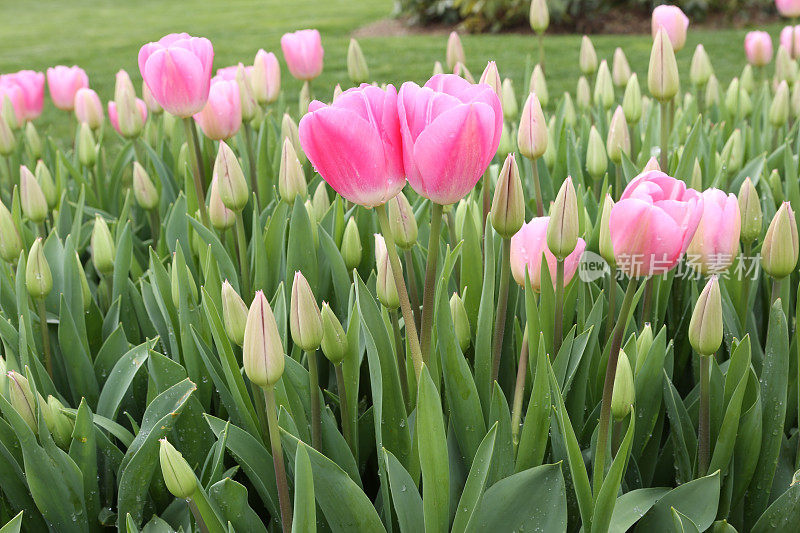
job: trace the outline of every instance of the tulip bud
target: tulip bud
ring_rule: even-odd
[[[399,307],[399,297],[391,264],[388,256],[388,252],[384,238],[379,234],[375,234],[375,245],[376,267],[377,273],[376,288],[377,296],[382,305],[391,310]]]
[[[546,0],[532,0],[529,15],[529,22],[532,30],[538,34],[542,34],[547,30],[550,21],[548,8]]]
[[[291,295],[290,323],[293,342],[305,351],[315,350],[320,346],[322,338],[322,323],[319,309],[311,288],[301,271],[295,271]]]
[[[142,84],[142,98],[145,103],[147,108],[149,112],[155,114],[159,114],[163,112],[163,109],[160,104],[156,101],[151,92],[145,81],[143,79]]]
[[[621,106],[618,106],[612,117],[606,145],[609,157],[615,164],[620,164],[622,158],[622,154],[629,155],[631,148],[631,142],[625,115]]]
[[[302,165],[292,144],[288,138],[284,140],[281,155],[279,174],[279,192],[283,200],[290,205],[294,203],[296,197],[306,198],[307,192],[307,185]]]
[[[92,295],[88,285],[85,272],[78,255],[76,251],[75,256],[74,254],[76,269],[78,273],[80,281],[82,294],[82,298],[84,311],[88,311],[92,302]]]
[[[622,48],[618,47],[614,51],[612,66],[612,80],[615,86],[619,88],[625,87],[632,74],[630,66]]]
[[[236,156],[226,142],[220,140],[218,153],[214,165],[214,175],[216,176],[220,197],[224,205],[232,211],[237,212],[241,211],[246,205],[249,199],[249,188],[238,160]]]
[[[502,83],[496,63],[493,61],[489,61],[480,78],[479,83],[489,85],[495,92],[499,98],[502,98]]]
[[[507,78],[502,82],[501,101],[501,105],[505,119],[510,122],[514,120],[518,113],[518,106],[511,79]]]
[[[741,231],[740,236],[743,243],[747,244],[751,243],[761,235],[763,221],[760,200],[757,191],[750,178],[746,177],[739,190],[738,198],[741,220]]]
[[[331,205],[328,195],[326,184],[323,180],[318,185],[311,200],[314,218],[317,222],[321,222]]]
[[[20,201],[23,213],[35,224],[40,224],[47,218],[48,212],[48,207],[46,199],[42,190],[38,182],[34,176],[26,166],[22,165],[20,168]]]
[[[504,122],[501,129],[501,136],[496,155],[499,159],[503,159],[514,151],[514,142],[507,122]],[[446,209],[449,206],[445,206]]]
[[[693,55],[690,67],[690,80],[691,84],[697,87],[704,87],[713,74],[713,68],[709,58],[702,44],[698,44]]]
[[[249,74],[245,67],[240,63],[237,68],[235,79],[239,89],[241,114],[243,122],[248,122],[254,119],[260,111],[253,91],[253,84],[251,78],[252,74]]]
[[[49,170],[42,160],[38,160],[35,171],[36,180],[45,198],[48,209],[52,209],[56,206],[58,199],[58,192]]]
[[[115,244],[105,220],[100,215],[96,215],[91,237],[92,259],[95,269],[100,274],[107,275],[113,272],[115,255]]]
[[[749,93],[753,92],[755,88],[755,83],[753,69],[750,64],[746,64],[744,67],[740,76],[740,82],[741,88],[745,91]]]
[[[798,231],[794,213],[789,202],[783,202],[770,223],[764,238],[761,251],[761,260],[762,268],[772,277],[776,279],[783,279],[794,271],[798,258]]]
[[[14,409],[35,434],[38,434],[38,426],[36,416],[36,404],[33,392],[27,378],[15,371],[8,371],[6,375],[7,377],[7,390],[9,402]]]
[[[116,81],[114,102],[116,106],[117,118],[120,134],[127,138],[135,138],[140,135],[144,125],[144,118],[137,102],[136,94],[129,76],[125,70],[119,70],[116,76]]]
[[[442,65],[440,61],[435,61],[434,66],[432,73],[432,75],[443,74],[444,70]]]
[[[194,495],[198,488],[198,483],[194,472],[182,454],[169,443],[166,438],[160,439],[159,457],[162,475],[166,486],[170,493],[177,498],[188,499]]]
[[[41,158],[42,154],[42,143],[35,125],[30,121],[26,123],[25,129],[26,145],[32,158],[37,159]]]
[[[611,211],[614,205],[614,201],[609,194],[605,195],[601,216],[599,235],[599,251],[602,258],[612,267],[616,265],[613,245],[610,232],[610,217]]]
[[[401,192],[387,203],[389,222],[393,237],[396,245],[403,249],[410,249],[417,242],[418,228],[412,207],[404,194]],[[359,260],[360,258],[360,248],[359,250]]]
[[[343,91],[340,84],[337,83],[334,89],[332,97],[332,101],[336,101],[337,98],[341,95]]]
[[[281,81],[281,75],[279,63],[275,55],[260,49],[257,53],[255,57],[251,79],[254,95],[257,101],[261,104],[269,104],[276,101],[280,93]]]
[[[281,127],[281,134],[280,141],[282,146],[286,139],[289,139],[295,152],[296,157],[301,163],[305,163],[306,157],[302,149],[299,138],[299,131],[297,123],[292,120],[291,116],[287,113],[285,113],[282,120]],[[300,114],[304,115],[307,111],[307,108]]]
[[[776,54],[775,67],[775,73],[774,78],[775,82],[786,81],[790,83],[794,81],[794,69],[793,67],[794,63],[787,49],[783,45],[779,46]]]
[[[556,154],[555,135],[554,131],[556,127],[555,116],[552,116],[548,124],[547,131],[547,148],[542,156],[542,160],[544,161],[546,166],[551,172],[555,164]]]
[[[0,258],[7,262],[12,263],[18,259],[19,255],[23,248],[23,244],[13,218],[10,212],[0,200]]]
[[[718,105],[720,100],[720,88],[719,83],[715,75],[712,74],[708,80],[706,85],[705,98],[705,102],[707,107],[711,107],[714,105]]]
[[[776,91],[769,109],[769,120],[771,125],[776,128],[780,128],[787,123],[789,115],[789,88],[786,81],[781,81]]]
[[[52,289],[53,283],[51,271],[44,255],[42,239],[41,237],[35,240],[30,250],[26,267],[26,287],[29,294],[32,298],[43,298],[47,296]]]
[[[457,63],[466,63],[465,55],[459,35],[454,31],[450,33],[447,44],[446,55],[446,60],[448,68],[451,72],[454,70]]]
[[[16,147],[16,142],[13,131],[11,129],[8,123],[4,120],[0,120],[0,155],[7,156],[13,153]]]
[[[723,168],[728,174],[732,174],[740,170],[743,164],[744,156],[744,150],[742,133],[740,129],[735,129],[724,146],[721,155]]]
[[[721,347],[723,332],[721,295],[717,275],[712,275],[700,295],[695,306],[689,325],[688,336],[693,349],[701,356],[711,356]]]
[[[637,373],[646,359],[654,340],[654,337],[651,324],[646,322],[641,331],[636,337],[636,358],[635,373]]]
[[[576,92],[576,102],[580,110],[588,110],[591,106],[591,90],[587,79],[585,76],[581,76],[578,81]]]
[[[94,137],[87,123],[81,123],[78,141],[78,158],[81,165],[88,168],[93,166],[97,159],[97,148]]]
[[[522,155],[527,158],[533,160],[537,159],[545,153],[548,144],[547,127],[540,103],[535,93],[530,93],[525,103],[520,120],[517,138],[517,144]]]
[[[521,227],[524,222],[525,212],[524,194],[517,164],[513,153],[507,156],[498,177],[491,208],[491,220],[493,228],[505,239],[510,239]]]
[[[782,181],[777,169],[773,169],[770,173],[767,179],[767,182],[769,186],[774,200],[776,204],[780,204],[785,200],[784,189]]]
[[[349,218],[344,230],[341,247],[341,253],[346,266],[349,271],[358,267],[361,261],[362,253],[362,246],[360,238],[359,230],[354,218]]]
[[[242,349],[243,353],[243,365],[245,373],[252,383],[264,388],[273,386],[280,378],[284,370],[284,352],[276,321],[271,308],[262,291],[257,291],[248,313]]]
[[[550,209],[550,222],[547,227],[547,247],[556,258],[563,260],[573,252],[577,244],[579,229],[579,223],[576,192],[571,177],[567,177],[563,183]]]
[[[800,84],[794,83],[791,89],[790,103],[791,117],[797,118],[800,114]]]
[[[456,339],[463,353],[470,346],[471,340],[471,328],[469,320],[463,300],[458,294],[454,292],[449,302],[451,315],[454,326]]]
[[[655,37],[651,53],[648,74],[648,87],[652,96],[661,102],[669,101],[677,94],[679,87],[679,78],[677,65],[673,49],[666,31],[661,27]]]
[[[611,411],[614,419],[620,420],[626,417],[630,412],[635,399],[635,391],[633,375],[628,357],[624,351],[620,350],[615,374],[611,404]]]
[[[218,181],[215,176],[212,180],[209,191],[208,205],[208,213],[211,224],[218,231],[223,232],[235,225],[235,213],[226,207],[221,198],[219,190]]]
[[[529,92],[536,94],[542,107],[547,107],[549,96],[545,75],[541,67],[538,63],[534,68],[532,73],[529,85]],[[588,88],[588,81],[587,83],[587,90]]]
[[[309,110],[309,106],[311,102],[311,93],[310,84],[306,81],[302,86],[299,94],[298,101],[298,110],[301,117],[306,114]]]
[[[740,112],[742,92],[738,78],[734,77],[731,81],[726,91],[725,98],[725,106],[729,114],[734,115]]]
[[[602,60],[600,64],[595,81],[595,85],[593,97],[594,104],[601,107],[606,110],[610,109],[614,102],[614,91],[610,72],[606,60]]]
[[[225,329],[228,336],[235,344],[242,346],[244,341],[245,329],[245,325],[247,320],[248,308],[240,296],[227,280],[223,282],[221,291],[222,309]]]
[[[586,167],[589,174],[594,180],[598,180],[602,178],[606,171],[608,162],[606,152],[606,148],[600,135],[595,126],[593,125],[590,130],[588,141],[586,159]]]
[[[337,365],[341,364],[348,351],[348,342],[346,334],[340,322],[332,310],[327,302],[323,302],[321,313],[323,335],[322,336],[321,347],[324,354],[332,364]]]
[[[586,76],[591,76],[597,71],[598,65],[598,58],[594,47],[591,41],[587,35],[582,36],[579,58],[579,64],[581,72]]]
[[[629,125],[634,125],[640,121],[643,111],[641,91],[637,74],[633,73],[629,79],[623,96],[622,105],[626,120]]]
[[[692,174],[691,181],[691,187],[698,191],[703,189],[703,181],[702,170],[699,163],[699,159],[695,158]]]
[[[367,63],[359,43],[355,39],[351,38],[348,49],[347,58],[347,66],[348,74],[352,82],[358,85],[367,82],[369,75]]]
[[[158,206],[159,197],[158,193],[147,172],[138,161],[134,161],[133,170],[133,192],[138,204],[144,209],[148,211],[154,209]]]
[[[564,123],[574,127],[577,121],[577,117],[574,105],[573,104],[571,96],[568,92],[563,92],[563,117]]]
[[[180,273],[181,267],[183,267],[184,273],[188,279],[188,285],[192,295],[187,295],[187,299],[191,303],[197,302],[198,294],[195,281],[187,265],[183,262],[177,261],[177,254],[173,252],[173,259],[170,273],[171,277],[171,295],[172,301],[176,309],[180,307],[180,289],[181,285],[180,280]]]
[[[49,395],[45,404],[40,397],[40,402],[41,412],[47,427],[57,445],[63,449],[67,449],[71,442],[74,425],[70,418],[63,413],[64,406],[58,399],[51,395]]]
[[[74,101],[74,110],[76,118],[80,123],[85,123],[94,131],[100,128],[104,120],[103,107],[98,95],[95,91],[87,87],[79,89],[75,94]]]

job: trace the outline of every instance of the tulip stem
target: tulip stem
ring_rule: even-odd
[[[482,199],[482,215],[483,213],[482,222],[482,238],[485,233],[486,220],[491,209],[491,178],[488,169],[483,176]]]
[[[542,32],[537,32],[538,47],[539,55],[539,64],[541,68],[543,72],[545,67],[545,62],[544,41],[543,43],[544,33]]]
[[[312,435],[312,446],[316,451],[321,451],[321,426],[320,405],[321,399],[319,395],[320,391],[319,386],[319,379],[316,350],[307,350],[306,355],[308,364],[312,425],[311,429]]]
[[[197,524],[199,530],[203,533],[225,533],[225,529],[219,517],[216,512],[212,507],[207,497],[202,488],[198,488],[192,496],[188,499],[188,503]]]
[[[430,349],[432,338],[434,297],[440,238],[443,210],[443,206],[432,202],[430,229],[427,254],[426,273],[423,291],[422,318],[421,322],[420,343],[423,361],[428,362],[431,356]]]
[[[751,285],[750,280],[746,275],[740,280],[742,284],[742,297],[737,310],[738,314],[739,322],[741,326],[741,334],[743,338],[747,331],[747,323]],[[743,268],[747,266],[743,263],[748,260],[749,260],[752,252],[752,243],[750,242],[743,245],[743,252],[741,258]],[[746,273],[746,269],[742,271]]]
[[[660,154],[660,167],[663,172],[668,173],[668,148],[669,126],[667,115],[668,115],[668,104],[665,100],[660,103],[660,125],[661,129],[660,134],[661,153]]]
[[[556,276],[555,305],[553,351],[554,355],[557,355],[561,347],[562,339],[563,310],[564,290],[564,259],[557,259],[556,266]]]
[[[192,143],[194,150],[189,149],[193,154],[193,179],[200,213],[203,225],[210,228],[210,223],[205,203],[204,182],[205,184],[204,168],[202,162],[202,156],[198,138],[193,119],[188,117],[183,119],[184,126],[187,143]]]
[[[541,217],[544,216],[544,210],[541,187],[538,169],[537,159],[531,160],[532,166],[532,173],[534,186],[535,196],[537,211],[537,217]]]
[[[274,394],[274,390],[272,386],[264,388],[264,393],[268,423],[270,440],[277,486],[278,490],[281,519],[283,533],[290,533],[292,530],[292,511],[284,462],[280,437],[280,431],[277,418],[277,408]]]
[[[517,372],[513,401],[512,416],[511,420],[512,440],[515,451],[519,442],[519,435],[521,419],[521,411],[526,380],[529,356],[528,349],[528,329],[526,324],[523,336],[522,344]]]
[[[774,304],[776,300],[780,298],[781,288],[781,279],[773,278],[772,282],[772,286],[770,304]]]
[[[249,121],[244,121],[244,128],[246,149],[248,158],[251,187],[255,194],[257,202],[257,207],[256,212],[259,212],[261,199],[259,194],[256,167],[256,160],[253,148],[252,136],[252,128]]]
[[[151,228],[151,243],[153,250],[157,249],[158,241],[160,234],[160,227],[158,207],[156,207],[148,211],[149,216],[149,220]]]
[[[247,250],[247,243],[244,228],[244,223],[241,210],[235,213],[235,222],[237,241],[237,248],[240,265],[243,290],[244,294],[249,298],[252,299],[250,284],[249,261]]]
[[[653,297],[653,286],[654,284],[653,277],[649,277],[646,281],[645,289],[643,297],[643,301],[641,319],[643,323],[651,321],[652,295]]]
[[[709,405],[710,387],[709,377],[710,373],[710,363],[712,356],[700,356],[700,399],[699,412],[698,435],[698,476],[704,476],[709,466],[710,448],[710,409]]]
[[[451,246],[455,246],[458,242],[456,231],[455,217],[452,210],[451,210],[445,214]],[[460,277],[459,273],[460,263],[460,259],[457,258],[454,266],[453,273],[456,285],[460,287]]]
[[[396,248],[385,205],[380,205],[375,208],[379,221],[381,232],[384,237],[392,271],[397,290],[406,331],[406,338],[409,348],[410,355],[414,365],[416,378],[419,379],[423,364],[423,358],[413,314],[402,272],[402,268]]]
[[[503,238],[503,244],[501,264],[500,282],[497,309],[495,320],[492,350],[492,372],[490,384],[497,380],[499,373],[500,362],[505,328],[509,287],[510,261],[510,239]]]
[[[344,437],[354,457],[357,457],[357,448],[354,440],[352,431],[346,390],[342,364],[335,365],[335,370],[339,399],[341,419],[342,431]]]
[[[616,303],[616,288],[617,290],[616,277],[617,273],[616,266],[611,266],[610,269],[608,292],[608,308],[605,337],[606,335],[606,343],[611,336],[613,328]]]
[[[403,357],[404,353],[404,348],[400,330],[399,317],[395,309],[389,311],[394,337],[399,376],[402,394],[407,412],[411,407],[409,399],[408,383],[405,358]]]
[[[408,276],[408,289],[410,302],[416,327],[419,328],[420,324],[420,308],[418,290],[415,273],[412,253],[410,249],[404,251],[405,270]]]
[[[45,303],[44,298],[36,298],[37,308],[40,324],[43,348],[45,359],[45,365],[50,378],[53,379],[53,372],[50,343],[49,332],[47,323]]]
[[[611,412],[611,402],[618,359],[623,337],[627,324],[627,318],[631,308],[637,287],[637,278],[630,278],[620,309],[619,317],[615,326],[605,374],[597,441],[595,451],[595,459],[593,465],[593,489],[595,495],[599,494],[600,488],[605,476],[605,463],[608,445],[610,416]]]

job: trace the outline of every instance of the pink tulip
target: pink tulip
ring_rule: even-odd
[[[793,59],[797,59],[800,54],[800,25],[795,26],[787,26],[782,29],[779,39],[780,43],[789,53]]]
[[[109,119],[115,131],[122,136],[126,136],[120,128],[119,119],[116,103],[113,101],[108,101],[108,113]],[[136,105],[142,118],[142,125],[146,122],[148,111],[148,107],[144,100],[136,97]]]
[[[775,0],[775,4],[777,9],[781,16],[788,18],[794,18],[800,16],[800,0]]]
[[[651,22],[651,30],[653,38],[655,38],[660,27],[664,27],[675,52],[679,51],[685,45],[689,19],[678,6],[671,5],[659,5],[653,10]]]
[[[0,80],[5,80],[20,87],[24,98],[24,115],[16,118],[28,121],[40,117],[43,107],[45,77],[43,73],[30,70],[22,70],[17,72],[0,76]]]
[[[550,217],[536,217],[526,224],[511,238],[510,261],[511,271],[515,281],[524,288],[526,268],[533,289],[538,292],[541,287],[541,275],[542,255],[546,260],[551,279],[555,287],[556,258],[547,247],[547,229]],[[586,247],[586,242],[579,237],[575,250],[565,259],[564,278],[565,286],[570,282],[577,270],[583,253]]]
[[[239,64],[221,68],[217,69],[216,74],[212,80],[212,85],[215,80],[235,81],[238,69],[241,64],[240,62]],[[245,72],[248,77],[251,75],[253,68],[252,66],[244,66]]]
[[[771,37],[767,32],[761,31],[751,31],[746,34],[744,45],[746,55],[749,63],[754,66],[759,67],[765,66],[771,61],[773,53],[773,47]]]
[[[241,126],[242,120],[241,102],[239,88],[236,81],[226,81],[216,77],[211,86],[207,102],[203,110],[193,116],[206,136],[214,140],[222,140],[230,138],[238,132]]]
[[[643,276],[665,273],[675,266],[687,249],[695,233],[703,213],[703,196],[693,189],[687,189],[684,183],[659,171],[649,171],[638,176],[631,181],[611,211],[609,226],[614,253],[618,268],[632,276]]]
[[[74,109],[77,120],[81,123],[85,123],[93,130],[99,128],[102,124],[104,116],[102,104],[96,92],[89,88],[84,88],[77,90],[74,101]]]
[[[281,38],[281,47],[291,74],[298,79],[307,81],[312,80],[321,74],[323,67],[323,61],[324,51],[322,46],[320,33],[315,29],[308,29],[284,34]]]
[[[729,268],[738,253],[741,225],[739,205],[737,197],[733,194],[727,194],[721,190],[712,188],[703,191],[703,213],[695,234],[687,250],[687,262],[690,267],[694,267],[704,274],[720,274]]]
[[[258,102],[264,104],[276,101],[280,93],[281,79],[281,70],[276,56],[273,52],[268,53],[260,48],[255,57],[253,74],[251,80],[253,92]]]
[[[343,92],[330,106],[314,100],[310,105],[308,113],[301,120],[299,126],[299,137],[302,148],[316,170],[335,191],[348,200],[367,207],[379,206],[396,196],[405,184],[402,155],[402,145],[397,110],[397,92],[393,85],[388,85],[385,90],[369,85],[364,84]]]
[[[68,111],[74,110],[74,101],[76,92],[81,88],[88,87],[89,83],[88,77],[83,69],[76,66],[68,67],[61,65],[47,69],[47,81],[51,98],[57,108]]]
[[[189,117],[202,110],[208,98],[214,53],[212,44],[208,39],[193,37],[185,33],[167,35],[157,42],[148,43],[141,48],[138,57],[140,72],[154,99],[169,113],[184,118]]]
[[[398,97],[398,110],[403,141],[403,159],[407,179],[417,193],[439,204],[446,205],[454,203],[468,194],[483,174],[497,150],[502,132],[503,116],[499,99],[492,88],[485,84],[474,85],[453,74],[436,74],[422,88],[410,81],[403,84]]]
[[[26,113],[25,97],[22,89],[15,83],[0,76],[0,111],[2,111],[8,102],[12,107],[16,123],[16,127],[20,127],[25,121]]]

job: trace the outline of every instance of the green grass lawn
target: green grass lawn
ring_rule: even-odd
[[[279,39],[284,32],[310,27],[320,29],[326,53],[324,74],[314,84],[316,94],[327,97],[337,82],[348,83],[345,60],[348,41],[352,30],[390,15],[394,3],[390,0],[133,0],[125,2],[104,0],[29,0],[24,2],[6,2],[0,25],[5,44],[0,48],[0,73],[27,68],[42,70],[54,64],[79,64],[88,72],[92,85],[104,101],[113,95],[114,73],[121,68],[126,69],[135,81],[140,80],[136,58],[140,46],[169,32],[184,31],[209,38],[214,43],[216,68],[240,61],[250,63],[258,47],[276,52],[281,59]],[[360,39],[373,79],[398,84],[410,79],[422,83],[429,75],[435,60],[444,61],[446,35],[414,35],[399,37],[373,37]],[[496,59],[502,76],[512,78],[520,98],[527,83],[524,79],[530,55],[535,53],[535,40],[531,34],[507,34],[503,35],[470,35],[463,37],[468,67],[477,78],[488,60]],[[744,66],[743,39],[747,30],[694,30],[690,27],[688,42],[678,57],[685,86],[692,53],[697,43],[704,43],[723,86]],[[573,91],[579,74],[577,61],[580,39],[579,35],[552,35],[545,38],[547,77],[551,98],[566,90]],[[600,35],[593,38],[599,56],[610,61],[615,47],[623,47],[633,68],[639,73],[644,86],[651,41],[648,35]],[[48,102],[41,124],[66,123]],[[293,92],[300,86],[283,66],[284,87]],[[774,25],[767,28],[776,38],[781,26]]]

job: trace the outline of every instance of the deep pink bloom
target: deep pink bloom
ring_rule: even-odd
[[[138,57],[140,72],[153,97],[167,112],[185,119],[202,110],[208,98],[214,53],[212,44],[208,39],[193,37],[185,33],[167,35],[157,42],[148,43],[141,48]]]
[[[404,82],[398,97],[398,110],[403,143],[404,168],[408,181],[417,193],[442,205],[452,204],[467,195],[483,174],[497,150],[502,132],[503,117],[499,99],[493,89],[487,84],[473,84],[453,74],[434,75],[422,88],[412,82]]]
[[[800,56],[800,25],[795,26],[787,26],[782,29],[779,39],[781,45],[788,51],[791,58],[796,59]]]
[[[775,0],[775,4],[778,11],[783,17],[794,18],[800,16],[800,0]]]
[[[47,81],[51,98],[57,108],[68,111],[74,110],[74,100],[76,92],[81,88],[88,87],[89,83],[88,77],[84,70],[76,66],[68,67],[61,65],[47,69]]]
[[[77,120],[81,123],[86,123],[93,131],[102,125],[103,119],[103,107],[98,95],[95,91],[89,88],[81,88],[76,92],[74,104],[74,109]]]
[[[119,119],[115,101],[108,101],[108,112],[109,120],[117,133],[121,135],[127,136],[120,130]],[[148,111],[147,105],[144,100],[136,97],[136,104],[141,116],[142,124],[146,122]]]
[[[206,136],[214,140],[221,140],[230,138],[239,131],[242,121],[241,103],[239,87],[236,81],[227,81],[216,77],[210,88],[208,100],[202,111],[194,115],[194,118]]]
[[[741,224],[739,205],[737,197],[733,193],[728,194],[718,189],[711,188],[703,191],[703,213],[695,234],[687,250],[687,259],[689,266],[698,269],[704,274],[720,274],[730,267],[738,253],[740,236]]]
[[[353,88],[343,92],[330,106],[314,100],[310,105],[309,112],[299,122],[299,136],[302,148],[317,171],[330,186],[346,199],[363,206],[374,207],[385,203],[396,195],[405,185],[402,154],[402,146],[397,109],[397,91],[391,84],[384,90],[374,86],[364,84],[357,88]]]
[[[744,45],[747,59],[750,64],[757,67],[765,66],[771,61],[773,53],[773,46],[771,38],[767,32],[761,31],[751,31],[746,34]]]
[[[609,226],[614,253],[618,268],[632,276],[643,276],[665,273],[674,267],[686,251],[695,233],[703,213],[703,196],[693,189],[687,189],[684,183],[660,171],[653,170],[639,175],[631,181],[611,211]]]
[[[667,34],[675,52],[679,51],[685,44],[689,23],[689,19],[678,6],[670,5],[659,5],[653,10],[651,22],[651,30],[653,38],[655,38],[660,27],[664,28]]]
[[[30,70],[22,70],[17,72],[0,76],[0,79],[18,85],[22,91],[24,99],[24,115],[16,118],[27,121],[35,119],[41,114],[43,107],[45,76],[43,73]]]
[[[21,87],[15,83],[0,76],[0,111],[2,111],[7,102],[12,106],[16,122],[16,126],[19,127],[24,123],[26,116],[25,96]]]
[[[312,80],[321,74],[323,67],[323,61],[324,51],[322,46],[320,33],[315,29],[308,29],[284,34],[281,38],[281,47],[291,74],[296,78],[302,80]]]
[[[524,224],[518,232],[511,238],[510,261],[511,271],[515,281],[524,288],[526,267],[530,278],[531,286],[537,293],[541,287],[541,274],[542,256],[546,259],[551,280],[555,287],[556,279],[556,258],[547,247],[547,229],[550,218],[549,216],[534,218],[529,222]],[[586,247],[586,242],[579,237],[575,250],[565,259],[564,278],[565,286],[570,282],[577,270],[583,253]]]

